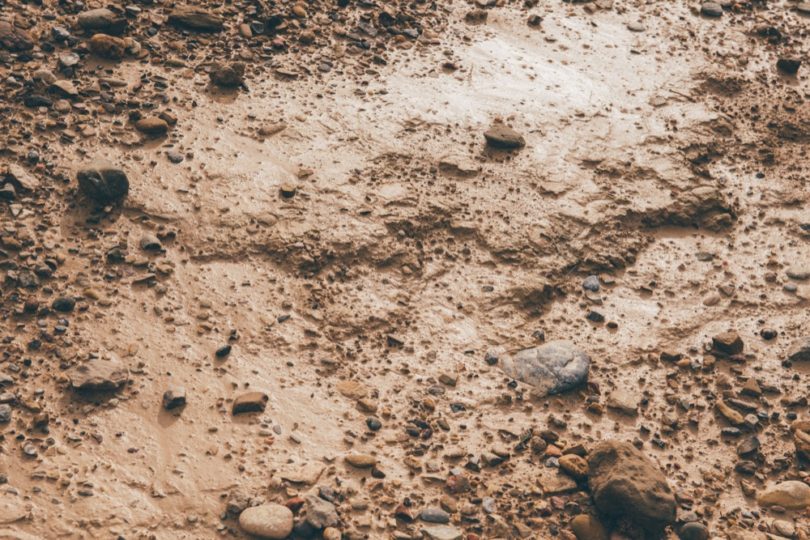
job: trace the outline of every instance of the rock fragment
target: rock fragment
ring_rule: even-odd
[[[268,395],[262,392],[248,392],[237,397],[232,404],[232,414],[235,415],[254,412],[263,412],[269,399]]]
[[[174,9],[170,14],[168,18],[169,25],[188,30],[200,32],[218,32],[223,30],[224,26],[223,20],[218,16],[198,7],[190,6],[181,6]]]
[[[631,444],[617,441],[604,441],[593,449],[588,458],[589,472],[589,483],[595,504],[600,511],[611,517],[625,519],[639,526],[652,535],[658,534],[668,525],[674,523],[676,508],[674,495],[667,482],[666,476],[642,453]]]
[[[507,357],[502,360],[501,368],[506,374],[515,379],[533,386],[535,391],[539,395],[551,395],[561,393],[574,388],[582,384],[587,380],[591,358],[583,351],[570,342],[566,341],[553,341],[538,347],[524,350],[519,352],[512,357]]]
[[[31,36],[24,30],[17,27],[10,21],[0,19],[0,48],[4,49],[11,52],[22,52],[30,50],[34,48],[34,42]]]
[[[108,392],[118,391],[126,385],[129,377],[128,370],[116,356],[90,360],[71,369],[68,373],[71,388],[75,391],[81,393]]]
[[[209,76],[212,83],[218,86],[226,88],[235,88],[241,86],[244,82],[244,77],[246,68],[245,64],[241,62],[223,63],[214,63],[209,72]]]
[[[491,147],[499,149],[512,150],[521,148],[525,146],[525,138],[512,128],[501,124],[497,124],[489,129],[484,134],[487,144]]]
[[[727,355],[741,354],[744,348],[744,344],[739,335],[735,332],[726,332],[717,335],[712,338],[713,344],[713,349],[718,352]]]
[[[86,196],[96,202],[103,204],[107,204],[115,202],[123,198],[128,194],[129,186],[129,182],[125,173],[120,169],[105,166],[89,168],[80,170],[77,175],[78,182],[80,191]]]
[[[778,506],[790,510],[800,510],[810,507],[810,486],[803,482],[796,480],[789,480],[768,487],[759,494],[758,503],[763,506]]]
[[[804,336],[793,341],[787,353],[787,360],[791,362],[799,362],[810,361],[810,336]]]
[[[77,18],[77,24],[83,30],[91,34],[100,33],[119,35],[125,31],[128,25],[127,19],[106,8],[99,8],[81,12]]]
[[[164,409],[168,411],[185,406],[186,404],[186,390],[182,387],[174,387],[165,391],[162,397],[162,404]]]
[[[269,503],[244,509],[239,516],[239,524],[242,530],[250,534],[263,538],[271,540],[281,540],[289,536],[293,528],[293,514],[291,510],[285,506],[273,503]]]

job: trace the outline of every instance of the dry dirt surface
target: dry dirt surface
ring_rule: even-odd
[[[231,0],[227,2],[0,0],[0,320],[0,539],[347,539],[777,540],[810,538],[810,88],[810,3],[793,1],[489,0]]]

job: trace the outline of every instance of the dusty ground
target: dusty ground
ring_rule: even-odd
[[[0,51],[2,160],[28,171],[39,184],[2,203],[3,329],[0,401],[12,404],[12,420],[0,427],[0,538],[241,538],[236,516],[247,500],[285,502],[320,488],[332,489],[345,538],[421,538],[419,520],[409,523],[400,507],[443,506],[465,538],[568,538],[570,518],[593,507],[584,485],[552,493],[558,482],[554,452],[515,449],[522,434],[554,431],[560,451],[608,438],[635,442],[665,471],[679,503],[679,522],[699,520],[717,538],[778,538],[791,523],[796,538],[808,538],[807,510],[778,514],[757,505],[755,491],[774,481],[808,478],[807,466],[796,455],[789,422],[808,417],[809,365],[782,363],[793,340],[810,334],[809,281],[787,277],[788,268],[810,271],[809,114],[806,65],[794,77],[776,69],[777,58],[806,58],[808,20],[791,1],[728,5],[720,18],[701,17],[698,4],[682,2],[516,3],[489,6],[485,23],[465,22],[472,3],[391,5],[416,16],[419,38],[366,35],[367,48],[351,37],[359,15],[377,16],[381,6],[311,4],[278,35],[244,37],[237,26],[252,19],[252,2],[208,6],[226,21],[221,34],[181,32],[165,23],[171,4],[142,2],[126,34],[140,42],[141,52],[117,61],[86,52],[87,35],[74,23],[81,6],[45,2],[0,2],[1,16],[28,30],[36,44],[29,52]],[[514,351],[556,339],[572,340],[593,358],[588,385],[559,397],[536,399],[484,359],[488,350]],[[94,354],[117,354],[129,368],[129,384],[114,396],[78,396],[68,388],[69,369]],[[77,191],[76,171],[102,159],[126,171],[130,192],[121,204],[98,207]],[[761,421],[735,437],[714,407],[720,396],[733,397],[753,378],[764,392],[750,400]],[[75,84],[67,105],[24,106],[41,68]],[[210,62],[229,59],[246,63],[245,87],[224,90],[209,83]],[[525,136],[525,149],[505,153],[486,147],[482,132],[501,120]],[[146,138],[133,127],[132,113],[169,113],[176,121],[164,137]],[[730,361],[709,354],[712,337],[728,330],[741,335],[745,354]],[[264,413],[233,416],[230,401],[247,390],[265,391],[270,399]],[[461,468],[473,486],[466,494],[447,493],[446,478],[453,467]],[[375,455],[381,479],[343,462],[352,453]],[[163,392],[184,386],[188,402],[181,412],[162,410]],[[762,444],[746,471],[736,445],[754,433]],[[510,458],[495,467],[465,467],[478,456],[505,448]],[[78,301],[69,314],[48,309],[55,298],[67,295]],[[52,42],[52,26],[69,28],[76,42]],[[161,239],[162,251],[143,251],[140,240],[149,233]],[[79,65],[60,71],[58,57],[77,50]],[[19,275],[48,265],[52,263],[28,288]],[[599,293],[582,290],[585,276],[601,276]],[[315,43],[299,45],[301,28],[315,29]],[[280,1],[272,10],[287,15],[294,4]],[[661,352],[684,355],[678,363],[661,360]],[[229,342],[233,351],[222,359],[213,353]],[[369,430],[369,416],[383,425]]]

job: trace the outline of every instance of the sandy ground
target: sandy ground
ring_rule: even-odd
[[[162,61],[83,57],[77,86],[90,90],[101,78],[117,81],[114,88],[177,118],[166,137],[144,140],[122,114],[95,113],[97,90],[82,94],[71,113],[43,117],[68,124],[19,135],[42,120],[40,112],[8,100],[1,117],[10,139],[2,158],[31,170],[43,183],[38,190],[3,206],[4,260],[33,265],[52,256],[59,269],[37,289],[22,291],[7,279],[3,291],[2,391],[12,395],[13,420],[0,427],[0,538],[244,538],[227,504],[240,497],[281,503],[327,485],[338,492],[339,528],[346,538],[420,538],[420,526],[395,519],[394,509],[407,499],[415,509],[449,504],[444,483],[451,469],[495,448],[511,448],[527,429],[556,431],[560,449],[611,439],[634,441],[665,471],[683,513],[694,512],[716,538],[765,538],[777,519],[795,524],[797,538],[808,537],[807,510],[778,515],[760,507],[744,487],[808,476],[788,432],[791,417],[807,418],[810,365],[782,364],[791,342],[810,333],[809,282],[788,277],[788,268],[810,269],[810,223],[807,155],[810,127],[806,73],[790,76],[776,70],[777,57],[806,57],[807,20],[792,3],[736,4],[718,19],[699,16],[697,4],[616,2],[610,7],[552,2],[492,6],[483,25],[464,22],[473,6],[457,1],[442,7],[431,38],[391,45],[385,64],[372,63],[336,38],[328,45],[264,56],[229,26],[224,37],[203,39],[193,55],[170,45],[192,37],[161,32]],[[587,490],[551,496],[544,492],[556,471],[546,455],[514,452],[506,464],[469,472],[474,491],[451,499],[472,512],[451,512],[454,527],[480,538],[569,538],[568,521],[591,506]],[[593,358],[587,387],[556,397],[537,399],[484,359],[487,350],[515,351],[559,338],[573,341]],[[719,396],[734,396],[752,378],[765,390],[752,406],[765,416],[754,430],[761,444],[753,475],[736,471],[738,438],[720,435],[729,424],[714,411]],[[66,369],[94,352],[119,355],[130,371],[128,387],[113,396],[78,397],[67,388]],[[123,204],[95,209],[76,190],[75,171],[100,159],[126,170],[131,189]],[[240,57],[248,65],[246,87],[227,91],[210,85],[205,68],[222,56]],[[525,136],[525,149],[507,153],[487,148],[482,133],[501,120]],[[30,62],[0,66],[9,91],[41,66],[56,71],[55,53],[42,52]],[[744,355],[733,362],[708,355],[713,335],[736,330],[745,344]],[[46,35],[50,22],[33,18],[53,7],[14,2],[0,5],[3,15],[34,22],[31,32]],[[230,402],[247,390],[265,391],[270,398],[264,413],[233,416]],[[46,306],[63,293],[79,298],[73,313],[14,314],[28,299]],[[384,480],[345,464],[349,452],[375,455]],[[183,412],[162,410],[162,393],[179,385],[188,393]],[[164,248],[155,254],[139,248],[145,234],[158,235]],[[764,25],[781,29],[782,41],[771,43],[756,30]],[[599,293],[582,290],[583,277],[601,276]],[[422,422],[432,431],[413,438],[405,428]],[[659,359],[670,350],[684,356],[677,364]],[[32,148],[42,156],[39,167],[25,162]],[[124,262],[111,263],[108,253],[123,247]],[[45,412],[50,420],[44,431],[31,422]],[[229,342],[233,351],[223,359],[213,353]],[[539,27],[525,24],[531,13],[543,16]],[[367,417],[380,418],[379,432],[367,428]],[[492,497],[496,510],[482,510],[481,500]],[[773,341],[761,338],[763,328],[779,332]],[[59,135],[65,128],[77,135],[71,143]],[[167,159],[167,151],[183,155],[182,164]],[[146,4],[140,17],[164,8]],[[53,331],[67,318],[66,334]]]

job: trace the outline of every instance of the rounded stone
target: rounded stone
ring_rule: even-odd
[[[239,524],[243,531],[270,540],[281,540],[285,538],[292,532],[293,526],[293,514],[291,510],[285,506],[273,503],[270,503],[245,509],[239,516]]]
[[[677,534],[681,540],[708,540],[709,536],[709,531],[703,524],[696,522],[692,522],[684,525]]]
[[[608,540],[608,535],[606,530],[602,523],[596,518],[592,516],[584,514],[580,514],[571,521],[570,526],[577,540]]]

